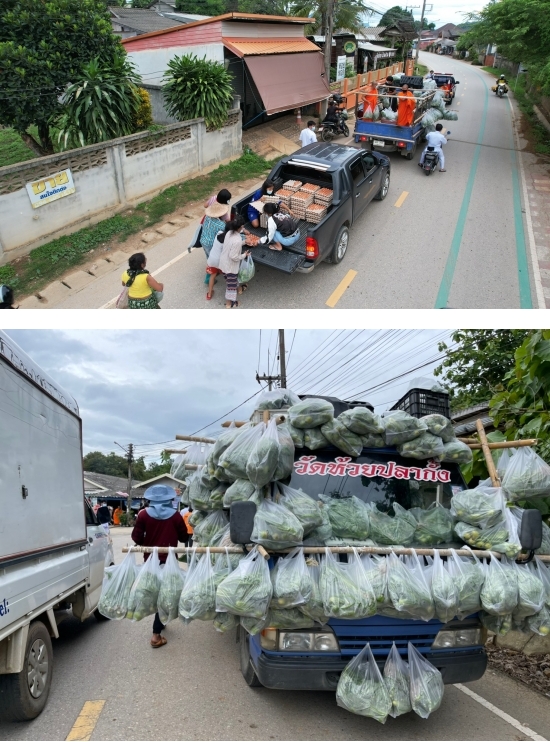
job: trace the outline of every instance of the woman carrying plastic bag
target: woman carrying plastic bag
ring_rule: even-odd
[[[158,552],[158,548],[154,547],[152,555],[147,560],[140,570],[137,578],[132,588],[129,600],[127,617],[136,622],[144,618],[157,612],[157,605],[161,582],[161,570]]]
[[[440,671],[424,658],[420,652],[409,641],[408,646],[408,661],[410,673],[410,697],[412,709],[422,718],[427,719],[441,704],[444,692],[444,685]]]
[[[410,695],[410,673],[408,664],[401,657],[394,641],[385,664],[383,676],[389,696],[391,704],[391,708],[389,714],[393,719],[412,710]]]
[[[213,568],[210,556],[210,551],[208,547],[199,560],[194,549],[184,586],[180,598],[178,609],[180,618],[186,623],[194,619],[203,620],[213,620],[216,616],[215,604],[216,596]]]
[[[350,661],[341,674],[338,684],[336,694],[337,704],[352,713],[372,718],[381,723],[385,722],[392,709],[390,696],[382,675],[374,658],[368,642],[363,650],[354,658]]]
[[[272,585],[267,562],[260,554],[255,547],[246,558],[241,561],[233,572],[220,583],[216,595],[216,611],[221,612],[228,612],[236,615],[260,619],[266,616],[268,608],[272,595]]]
[[[181,569],[175,555],[174,548],[170,547],[168,556],[162,571],[161,583],[158,598],[158,612],[161,623],[165,625],[178,617],[178,610],[179,602],[185,579],[185,573]]]
[[[136,565],[134,552],[129,551],[120,565],[107,568],[105,572],[100,600],[98,606],[98,610],[102,615],[111,620],[122,620],[127,616],[129,599],[132,588],[138,572]]]

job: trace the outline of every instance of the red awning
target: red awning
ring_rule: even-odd
[[[257,87],[263,101],[266,112],[271,114],[307,105],[327,98],[330,94],[330,89],[324,75],[324,56],[319,52],[309,52],[245,57],[245,62]]]

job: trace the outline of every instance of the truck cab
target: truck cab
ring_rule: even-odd
[[[381,670],[394,641],[401,655],[406,659],[409,641],[442,673],[443,681],[448,684],[470,682],[481,678],[486,669],[485,632],[478,617],[476,613],[461,621],[455,619],[445,625],[435,618],[427,622],[379,615],[359,620],[346,620],[331,618],[325,626],[306,631],[265,629],[254,637],[239,627],[241,670],[246,683],[276,689],[299,690],[336,690],[340,674],[348,662],[369,642]],[[322,493],[350,494],[376,506],[380,511],[392,513],[392,505],[395,501],[404,507],[426,507],[435,502],[449,508],[452,494],[466,488],[458,465],[402,458],[394,448],[364,449],[358,459],[351,459],[332,447],[312,452],[301,449],[296,450],[294,470],[289,483],[292,488],[301,489],[315,499]]]

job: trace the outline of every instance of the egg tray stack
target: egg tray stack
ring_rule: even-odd
[[[302,191],[298,191],[290,198],[290,205],[294,216],[300,219],[305,219],[307,209],[313,202],[313,194]]]
[[[276,193],[277,200],[283,203],[287,206],[290,206],[290,200],[294,192],[288,189],[282,188]]]
[[[283,184],[283,189],[285,189],[294,192],[298,191],[301,187],[303,185],[301,181],[293,180],[289,180],[284,183]]]
[[[274,194],[275,195],[267,195],[267,194],[262,196],[260,200],[264,203],[273,203],[278,204],[280,200],[279,196]]]
[[[315,185],[310,183],[304,183],[299,190],[313,195],[318,191],[320,190],[320,186]]]
[[[322,188],[314,193],[314,203],[326,206],[328,210],[328,207],[332,204],[333,198],[333,190],[326,188]]]
[[[318,224],[325,216],[327,212],[327,206],[325,205],[313,203],[306,209],[305,216],[305,220],[310,223]]]
[[[261,229],[262,228],[267,229],[267,224],[268,218],[267,214],[261,213],[259,220]]]

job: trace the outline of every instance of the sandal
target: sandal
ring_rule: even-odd
[[[269,244],[271,245],[268,246],[270,250],[277,251],[282,251],[283,248],[281,247],[279,248],[274,245]]]
[[[239,306],[239,302],[237,301],[233,301],[231,304],[231,308],[238,308]]]
[[[446,169],[440,169],[439,172],[446,172]]]
[[[244,293],[248,288],[248,285],[246,284],[242,284],[239,288],[241,289],[237,292],[240,294]]]
[[[160,641],[153,641],[152,638],[150,643],[152,648],[158,648],[167,644],[167,640],[165,637],[161,636]]]
[[[206,295],[206,299],[209,300],[211,300],[214,292],[213,290],[211,294],[207,293]]]

